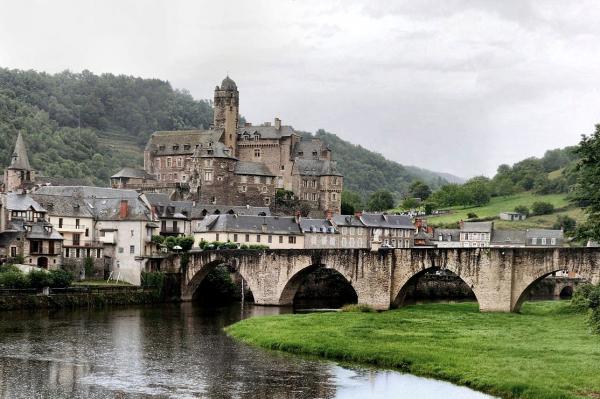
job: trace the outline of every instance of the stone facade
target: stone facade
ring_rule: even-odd
[[[239,92],[235,83],[228,77],[215,89],[214,106],[214,125],[208,130],[157,132],[152,134],[144,153],[144,171],[135,172],[123,170],[111,178],[112,187],[125,187],[148,191],[167,192],[171,195],[213,204],[264,206],[272,204],[277,188],[293,191],[298,198],[307,202],[313,210],[329,210],[340,213],[343,177],[338,171],[329,149],[318,139],[304,139],[290,126],[282,125],[280,119],[258,126],[251,125],[239,126]],[[153,176],[155,181],[151,182],[145,176]]]

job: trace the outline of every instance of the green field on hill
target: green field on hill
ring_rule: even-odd
[[[583,215],[581,210],[570,206],[565,194],[536,195],[530,192],[525,192],[509,196],[492,198],[488,204],[478,207],[449,207],[450,213],[438,216],[428,216],[427,219],[430,225],[445,225],[463,220],[468,220],[468,213],[474,213],[479,218],[486,218],[493,217],[498,218],[495,222],[496,227],[505,228],[550,228],[554,223],[558,215],[568,215],[574,218],[578,221],[582,221]],[[501,221],[498,217],[501,212],[510,211],[514,211],[516,206],[523,205],[530,208],[534,202],[547,202],[552,204],[558,211],[550,215],[532,216],[524,221]]]

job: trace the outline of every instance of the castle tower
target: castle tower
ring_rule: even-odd
[[[222,82],[220,88],[218,85],[215,89],[214,98],[214,126],[216,129],[220,128],[224,129],[223,143],[230,149],[233,156],[237,156],[237,132],[239,112],[239,93],[235,83],[228,75]]]
[[[11,158],[11,163],[9,167],[5,169],[4,175],[5,191],[8,192],[12,192],[27,185],[28,183],[32,183],[35,179],[35,171],[31,168],[26,149],[21,133],[19,133],[16,142],[14,151]]]

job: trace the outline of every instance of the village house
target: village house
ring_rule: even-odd
[[[303,218],[299,217],[298,221],[301,231],[304,236],[304,247],[308,249],[329,249],[342,248],[341,243],[341,235],[338,231],[332,220],[327,218],[323,219],[317,219]]]
[[[501,220],[512,221],[520,221],[525,220],[527,216],[524,214],[517,212],[502,212],[498,215]]]
[[[255,216],[222,214],[220,215],[209,215],[195,225],[193,234],[196,246],[202,241],[211,242],[215,241],[222,242],[230,242],[242,245],[264,245],[274,249],[299,249],[304,248],[304,237],[300,229],[297,218],[284,216],[273,216],[269,217],[263,216]]]
[[[163,236],[174,236],[191,235],[191,224],[192,206],[194,204],[190,201],[173,201],[169,199],[168,195],[161,193],[143,193],[140,197],[152,211],[154,218],[158,218],[160,226],[158,233]]]
[[[369,228],[360,220],[361,213],[357,213],[354,215],[333,215],[332,222],[340,234],[340,248],[370,248],[369,233]]]
[[[410,217],[402,215],[370,214],[361,214],[360,220],[369,230],[369,238],[372,247],[375,242],[383,247],[396,248],[409,248],[413,246],[415,227],[412,222]]]
[[[490,245],[493,227],[493,222],[466,222],[460,221],[460,241],[463,247],[489,247]]]

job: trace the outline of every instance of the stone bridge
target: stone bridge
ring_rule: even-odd
[[[482,311],[518,312],[531,286],[556,271],[574,271],[582,278],[594,283],[600,282],[600,248],[463,248],[429,249],[404,249],[382,250],[375,252],[366,249],[334,250],[220,250],[191,252],[188,265],[182,272],[182,300],[191,300],[195,291],[206,276],[217,265],[226,264],[238,271],[252,292],[257,305],[291,305],[295,295],[305,275],[318,268],[329,268],[339,272],[355,290],[359,304],[366,304],[380,310],[402,305],[407,288],[425,272],[438,269],[445,269],[457,275],[473,290]]]

